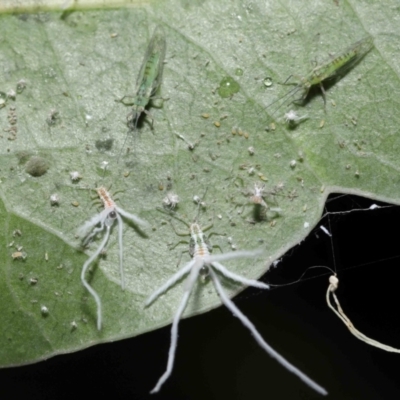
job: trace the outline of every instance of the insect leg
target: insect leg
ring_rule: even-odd
[[[130,98],[134,99],[138,96],[134,95],[126,95],[124,96],[120,99],[116,99],[115,102],[119,102],[125,105],[130,106],[134,104],[135,104],[135,100],[132,100],[134,101],[128,103],[123,101],[126,98]]]

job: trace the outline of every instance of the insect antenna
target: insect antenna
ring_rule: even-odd
[[[120,159],[122,154],[123,150],[124,149],[130,133],[136,131],[139,118],[139,116],[136,116],[135,121],[134,127],[133,129],[129,129],[127,133],[126,134],[125,139],[118,156],[118,161],[117,161],[118,163]]]
[[[200,198],[197,196],[194,197],[194,201],[198,204],[198,208],[196,216],[194,219],[194,222],[197,222],[198,220],[201,208],[204,204],[204,200],[206,196],[208,189],[208,187],[207,187],[202,197]]]
[[[138,122],[142,113],[147,111],[143,109],[134,104],[134,106],[132,111],[132,120],[128,119],[128,125],[129,128],[126,134],[124,142],[118,155],[118,163],[120,159],[123,151],[123,149],[124,149],[128,139],[130,133],[133,132],[137,131]],[[130,96],[124,96],[123,98],[119,100],[115,100],[116,102],[120,102],[125,105],[128,105],[129,103],[125,104],[122,100],[126,97],[132,97]],[[129,118],[131,114],[128,114],[128,118]],[[131,122],[134,120],[134,123]]]
[[[167,215],[176,219],[181,222],[189,228],[190,226],[185,220],[178,216],[176,211],[170,210],[166,210],[160,207],[156,207],[157,210]]]
[[[300,85],[296,85],[293,89],[287,92],[287,93],[275,100],[273,102],[266,106],[266,109],[270,108],[273,105],[287,98],[296,93],[300,90],[302,86]],[[272,115],[274,115],[284,104],[285,106],[285,101],[282,101],[282,102],[276,109],[272,111]],[[297,100],[293,100],[290,104],[291,104]],[[290,78],[289,76],[288,80]]]

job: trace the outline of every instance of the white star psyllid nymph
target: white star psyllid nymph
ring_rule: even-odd
[[[308,117],[307,115],[302,116],[298,116],[296,112],[293,110],[291,110],[284,114],[284,120],[287,124],[288,126],[292,126],[296,125],[302,121],[303,121],[309,118]]]
[[[189,275],[184,283],[182,299],[176,312],[173,319],[171,331],[171,340],[166,370],[150,393],[155,393],[159,391],[162,386],[172,373],[178,337],[178,324],[185,309],[194,286],[201,272],[208,273],[220,298],[223,303],[250,331],[259,345],[271,356],[287,369],[296,375],[304,382],[320,394],[327,395],[326,390],[311,379],[279,354],[269,345],[265,342],[252,323],[236,306],[229,298],[223,290],[218,274],[222,274],[226,278],[245,285],[265,289],[270,288],[267,284],[243,277],[231,272],[218,261],[229,260],[239,258],[252,258],[261,256],[264,251],[237,251],[215,255],[210,255],[210,248],[207,244],[203,231],[198,223],[192,223],[190,226],[190,243],[189,252],[192,258],[189,262],[176,273],[163,285],[152,294],[146,301],[145,305],[148,306],[152,303],[161,295],[187,274]]]
[[[106,232],[101,243],[96,250],[88,259],[83,266],[81,274],[81,279],[82,283],[89,292],[95,299],[97,306],[97,327],[100,331],[102,323],[102,309],[101,300],[99,296],[86,280],[85,275],[89,266],[105,248],[110,235],[111,228],[116,220],[118,221],[119,262],[121,282],[121,286],[124,291],[125,283],[123,265],[123,221],[121,216],[131,221],[136,225],[147,226],[149,224],[136,216],[127,212],[115,204],[107,190],[103,187],[99,187],[96,191],[103,204],[104,208],[100,213],[94,216],[82,226],[79,229],[77,233],[83,240],[83,245],[87,245],[98,233],[106,229]]]

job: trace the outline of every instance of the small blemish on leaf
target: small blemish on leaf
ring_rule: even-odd
[[[47,162],[44,158],[38,156],[34,156],[29,159],[29,160],[26,165],[25,169],[27,173],[34,177],[39,177],[45,174],[49,168],[49,166]]]
[[[114,139],[108,138],[110,139],[98,140],[95,143],[95,147],[100,151],[108,151],[112,149]]]

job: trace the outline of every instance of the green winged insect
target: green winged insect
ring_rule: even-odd
[[[326,105],[326,93],[323,85],[323,81],[336,78],[343,76],[346,72],[357,64],[373,47],[373,41],[371,37],[366,37],[354,43],[342,52],[323,63],[313,68],[308,74],[303,77],[299,77],[299,82],[295,84],[295,87],[283,96],[279,98],[267,106],[267,108],[274,104],[294,95],[301,90],[302,94],[301,97],[291,102],[291,103],[304,102],[306,99],[310,90],[314,86],[319,85],[321,90],[324,102],[324,108]],[[276,111],[285,103],[281,103],[275,111]]]
[[[126,105],[132,105],[132,110],[127,117],[127,123],[130,130],[135,130],[137,127],[138,121],[142,113],[147,114],[153,122],[152,116],[146,109],[151,99],[155,99],[155,95],[161,83],[166,49],[165,33],[162,27],[158,25],[155,30],[147,48],[137,80],[137,90],[134,96],[127,95],[120,99],[119,101]],[[124,102],[125,98],[131,98],[131,102]]]

